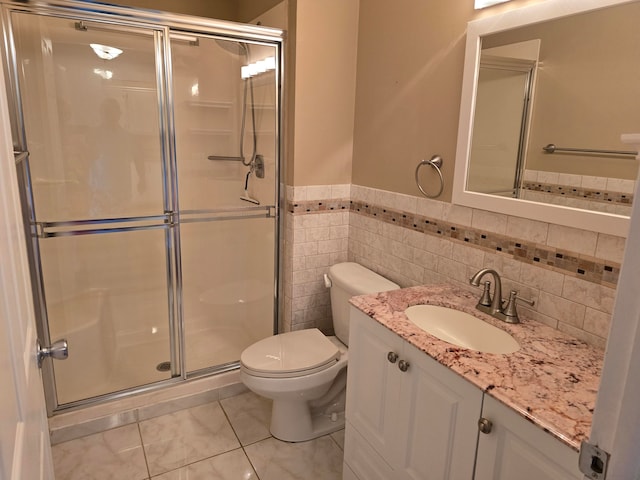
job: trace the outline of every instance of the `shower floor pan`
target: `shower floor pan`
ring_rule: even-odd
[[[54,363],[58,401],[60,405],[137,387],[165,380],[171,377],[170,371],[161,371],[157,368],[160,363],[169,362],[169,342],[167,334],[159,334],[150,342],[146,336],[144,341],[135,342],[130,339],[117,339],[115,348],[109,356],[110,364],[102,367],[97,371],[87,371],[86,362],[81,358],[77,361],[73,362],[74,336],[72,332],[68,335],[70,357],[67,361]],[[244,348],[260,339],[256,335],[256,329],[245,328],[236,321],[230,320],[226,322],[217,321],[215,327],[201,327],[188,332],[185,337],[186,351],[186,371],[192,372],[237,361]]]

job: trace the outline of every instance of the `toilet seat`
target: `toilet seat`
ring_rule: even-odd
[[[240,361],[243,368],[247,374],[262,377],[276,378],[281,377],[295,377],[307,375],[325,370],[335,364],[340,359],[341,353],[338,347],[316,328],[285,333],[266,338],[255,343],[242,352]]]

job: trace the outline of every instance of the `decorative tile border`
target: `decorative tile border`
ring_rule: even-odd
[[[546,193],[554,195],[576,198],[593,201],[631,206],[633,199],[633,194],[623,192],[609,191],[598,189],[593,189],[581,187],[532,181],[525,181],[521,184],[523,189],[533,191]]]
[[[289,202],[286,209],[293,214],[306,214],[348,209],[353,212],[426,234],[448,238],[482,249],[507,255],[516,260],[580,278],[593,283],[615,288],[617,284],[620,271],[620,264],[586,256],[573,252],[523,241],[517,238],[493,233],[432,218],[357,201],[351,201],[344,199],[311,201]]]
[[[350,199],[340,199],[318,200],[294,202],[291,201],[287,202],[287,212],[294,214],[318,213],[345,210],[350,210]]]

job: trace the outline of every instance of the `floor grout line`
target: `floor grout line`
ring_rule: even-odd
[[[220,400],[216,400],[209,403],[217,402],[222,411],[225,419],[231,428],[239,446],[223,452],[203,458],[198,459],[164,472],[159,473],[154,476],[151,475],[149,461],[143,436],[141,425],[142,421],[138,420],[131,422],[136,424],[139,440],[145,462],[146,474],[145,480],[150,480],[170,473],[179,471],[192,465],[209,460],[222,455],[241,450],[247,463],[249,464],[257,480],[261,479],[255,465],[247,451],[248,448],[261,442],[277,439],[269,434],[267,437],[256,440],[246,444],[243,444],[239,436],[242,431],[242,422],[235,426],[232,420],[234,410],[227,412]],[[331,441],[337,446],[340,451],[345,451],[340,446],[337,439],[332,435],[337,432],[333,432],[325,435],[331,437]],[[266,420],[262,418],[258,420],[263,427]]]
[[[242,448],[243,452],[255,474],[257,478],[257,480],[261,480],[257,470],[251,459],[247,453],[244,446],[240,447]]]
[[[232,422],[222,402],[218,401],[223,412],[237,439],[241,449],[256,476],[257,480],[260,480],[260,477],[254,465],[246,451],[245,446],[240,439]],[[247,445],[251,445],[258,442],[253,442]]]
[[[140,422],[136,421],[137,430],[139,435],[144,458],[147,471],[148,479],[149,479],[153,478],[151,476],[148,459],[147,458],[147,454],[144,443],[144,439],[143,439],[141,431]]]

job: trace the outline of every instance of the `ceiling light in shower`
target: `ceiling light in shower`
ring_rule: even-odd
[[[245,79],[249,78],[253,76],[257,73],[253,67],[253,65],[247,65],[241,67],[241,79]]]
[[[94,68],[93,73],[100,76],[101,77],[106,80],[110,80],[113,76],[113,72],[109,70],[100,69],[98,68]]]
[[[275,57],[271,56],[269,57],[267,57],[262,61],[265,62],[267,70],[275,70],[276,66],[276,62]]]
[[[474,9],[480,9],[494,5],[499,3],[503,3],[510,0],[474,0]]]
[[[254,76],[268,71],[275,70],[276,64],[275,57],[271,56],[259,61],[254,62],[248,65],[241,67],[241,78],[246,79]]]
[[[90,46],[96,55],[100,58],[106,60],[111,60],[117,58],[124,51],[115,47],[92,43]]]

